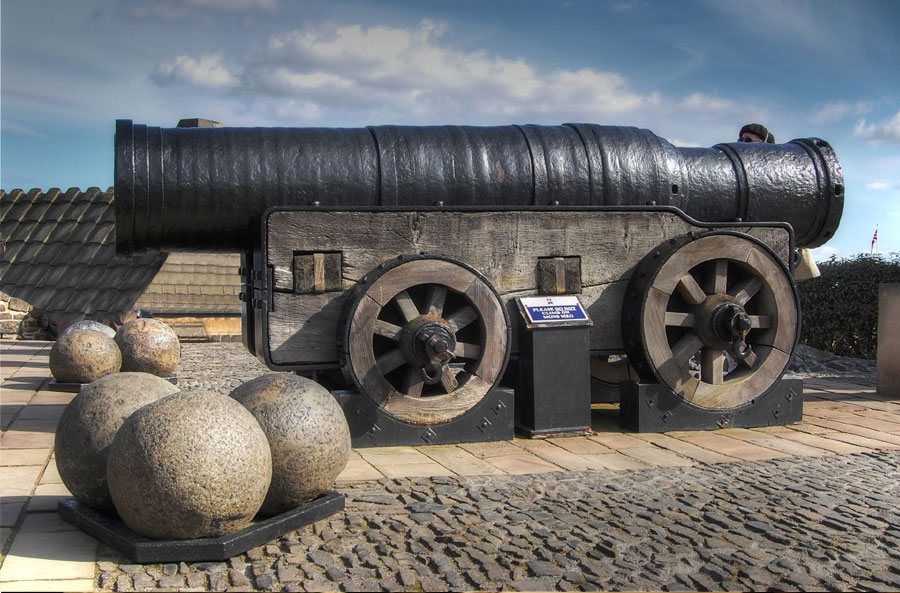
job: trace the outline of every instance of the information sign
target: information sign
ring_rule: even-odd
[[[551,296],[525,297],[517,299],[521,310],[526,318],[528,324],[543,325],[547,324],[570,325],[593,325],[576,295],[564,295],[562,296]]]

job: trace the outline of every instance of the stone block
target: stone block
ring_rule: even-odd
[[[66,408],[57,427],[55,439],[56,463],[62,480],[77,499],[84,504],[107,513],[115,512],[107,485],[106,471],[109,448],[121,426],[132,413],[141,407],[178,391],[176,387],[164,379],[145,373],[126,373],[108,374],[82,388],[80,392]]]
[[[879,302],[877,357],[877,393],[884,395],[900,396],[900,331],[900,283],[884,283],[879,285]]]
[[[247,527],[262,505],[272,477],[272,458],[266,435],[252,414],[236,401],[216,393],[196,390],[168,396],[140,408],[125,420],[109,448],[107,471],[109,493],[121,519],[132,530],[151,539],[191,539],[222,536]]]
[[[24,313],[30,312],[33,308],[33,306],[25,301],[14,297],[9,300],[9,309],[13,311],[26,312]]]
[[[245,406],[258,421],[269,442],[272,456],[272,482],[259,513],[266,516],[284,512],[314,498],[331,485],[347,464],[351,447],[350,431],[340,406],[328,390],[310,379],[286,373],[269,373],[245,383],[231,392],[231,396]]]

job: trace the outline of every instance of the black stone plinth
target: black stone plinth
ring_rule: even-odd
[[[636,432],[665,432],[673,430],[712,430],[730,428],[744,428],[785,425],[800,422],[802,418],[803,394],[803,384],[801,378],[787,377],[778,381],[764,393],[742,406],[729,409],[709,409],[696,406],[672,392],[667,386],[654,383],[625,382],[621,384],[620,428]]]
[[[420,425],[407,423],[393,417],[376,404],[372,398],[356,391],[337,391],[333,393],[342,407],[350,429],[352,448],[391,446],[413,446],[512,440],[514,436],[514,407],[515,393],[513,389],[504,387],[495,387],[488,392],[480,402],[458,417],[438,424]]]
[[[521,324],[518,388],[516,392],[516,432],[529,438],[540,438],[581,435],[591,432],[591,400],[589,334],[590,326],[560,326],[524,328],[525,324]]]
[[[48,384],[47,389],[51,391],[69,392],[80,393],[81,388],[90,383],[70,383],[58,382],[55,378],[51,378]],[[177,385],[177,374],[173,373],[170,377],[161,377],[165,380],[168,381],[174,385]]]
[[[124,525],[118,518],[110,517],[80,503],[73,498],[66,498],[59,501],[58,510],[64,520],[77,527],[138,563],[150,563],[204,561],[222,561],[264,544],[295,530],[330,516],[344,509],[345,495],[332,491],[327,491],[311,502],[276,516],[256,521],[246,528],[234,533],[218,537],[187,540],[153,540],[137,534]]]

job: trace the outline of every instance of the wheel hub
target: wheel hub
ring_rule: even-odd
[[[696,321],[694,330],[701,339],[706,347],[728,349],[736,339],[743,340],[751,326],[751,320],[745,309],[731,296],[721,293],[710,295],[700,304],[695,307],[694,314]]]
[[[751,321],[749,316],[743,308],[739,305],[731,303],[727,303],[720,306],[713,312],[711,320],[712,329],[716,336],[722,340],[728,342],[732,342],[737,338],[743,338],[751,327]]]
[[[444,369],[454,357],[453,351],[456,347],[456,338],[448,322],[441,317],[426,315],[422,315],[410,322],[404,327],[400,342],[402,351],[408,363],[421,368],[422,378],[426,384],[435,384],[440,382]]]

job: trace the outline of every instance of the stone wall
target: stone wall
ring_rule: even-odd
[[[18,298],[12,297],[4,292],[0,291],[0,337],[9,338],[34,339],[46,339],[46,332],[41,326],[39,319],[35,318],[32,305]]]
[[[900,334],[898,330],[900,326],[900,283],[881,283],[879,287],[878,307],[879,305],[877,356],[877,392],[883,395],[900,396]]]

